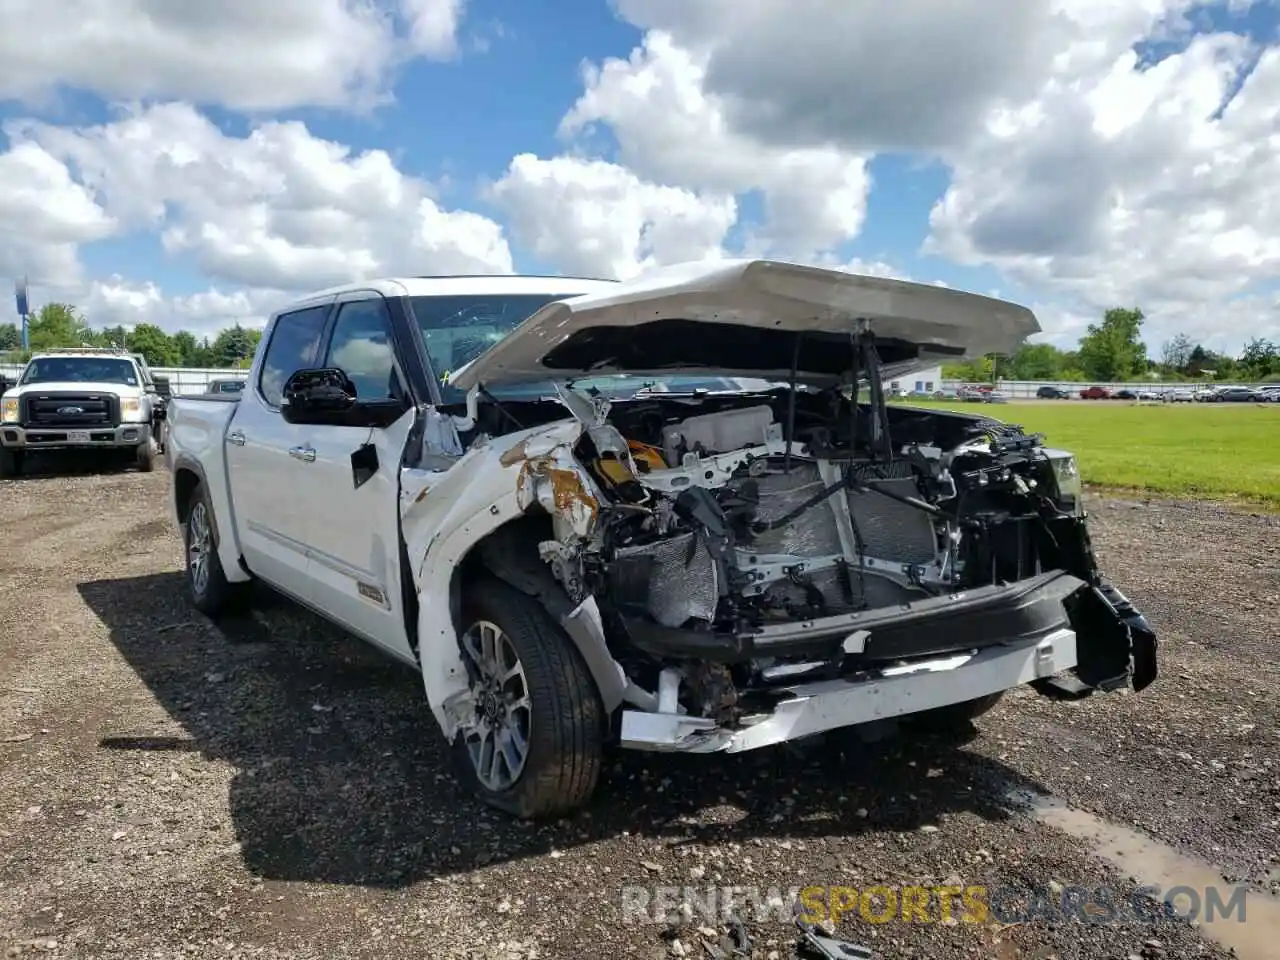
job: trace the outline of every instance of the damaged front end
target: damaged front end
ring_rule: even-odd
[[[852,338],[850,383],[864,383],[864,400],[848,387],[806,388],[796,384],[715,396],[637,395],[613,402],[560,386],[560,399],[581,425],[575,441],[544,451],[520,443],[502,455],[503,466],[518,467],[519,508],[549,515],[547,534],[536,543],[545,578],[516,569],[500,542],[492,543],[488,566],[544,599],[587,660],[608,711],[624,704],[617,732],[624,746],[654,750],[739,751],[835,729],[978,700],[1026,683],[1050,697],[1075,698],[1124,686],[1140,691],[1156,679],[1156,636],[1139,611],[1101,576],[1091,547],[1075,460],[1018,427],[978,417],[885,404],[874,339],[868,333]]]

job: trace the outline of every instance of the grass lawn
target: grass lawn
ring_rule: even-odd
[[[991,405],[957,402],[910,402],[919,407],[939,407],[989,416],[1044,435],[1049,446],[1070,450],[1076,454],[1085,482],[1094,486],[1141,491],[1177,497],[1238,501],[1280,510],[1280,404],[1189,404],[1141,405],[1118,401],[1074,401],[995,404]]]

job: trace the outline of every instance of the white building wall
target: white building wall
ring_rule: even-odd
[[[901,389],[907,393],[916,392],[931,393],[942,388],[942,369],[940,365],[888,381],[886,385],[890,390]]]

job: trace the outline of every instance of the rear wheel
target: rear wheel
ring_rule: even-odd
[[[189,500],[184,531],[184,543],[186,559],[185,585],[189,600],[197,610],[214,619],[240,609],[247,598],[248,584],[231,582],[226,578],[217,550],[217,533],[212,509],[203,483],[197,485]]]
[[[6,447],[0,447],[0,477],[17,477],[21,475],[24,467],[25,451]]]
[[[488,579],[473,584],[464,596],[461,648],[475,702],[474,711],[464,724],[453,747],[460,772],[483,802],[521,818],[536,818],[564,814],[585,804],[595,789],[601,766],[605,730],[604,711],[593,680],[573,643],[536,600],[499,581]]]

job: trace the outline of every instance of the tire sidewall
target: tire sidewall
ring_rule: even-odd
[[[576,650],[538,601],[506,584],[490,581],[485,588],[464,595],[459,638],[478,620],[486,620],[498,626],[508,637],[523,667],[531,701],[530,710],[529,750],[522,771],[513,784],[497,792],[481,784],[461,730],[451,745],[451,757],[456,773],[465,786],[485,803],[516,817],[540,816],[529,811],[533,796],[543,785],[539,782],[557,761],[554,735],[548,726],[558,722],[551,705],[541,699],[538,673],[544,665],[535,646],[541,639],[527,630],[529,621],[541,620],[541,632],[551,631],[566,647],[566,656],[579,657]],[[604,731],[601,723],[601,729],[582,731],[587,737],[589,750],[598,754],[602,750]],[[591,685],[591,696],[595,698],[597,721],[603,716],[603,707],[598,704],[598,694],[584,666],[579,678]]]
[[[224,579],[217,551],[217,535],[213,512],[202,482],[192,494],[187,515],[189,520],[184,526],[183,544],[184,548],[184,582],[189,599],[196,608],[207,614],[213,612],[221,605]],[[210,549],[207,561],[207,575],[204,592],[197,591],[190,563],[190,549],[192,537],[192,527],[190,520],[197,508],[201,508],[210,531]]]
[[[142,472],[154,472],[158,453],[157,444],[153,438],[149,438],[146,442],[138,445],[135,452],[135,463]]]

